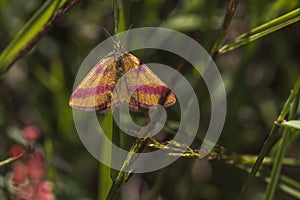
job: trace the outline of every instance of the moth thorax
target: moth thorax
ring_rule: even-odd
[[[124,73],[124,63],[122,57],[123,56],[121,56],[117,58],[116,61],[117,78],[120,78]]]

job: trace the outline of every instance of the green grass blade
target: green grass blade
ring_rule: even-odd
[[[107,196],[109,191],[112,184],[111,173],[111,169],[107,166],[101,163],[99,163],[99,167],[98,184],[98,199],[101,200],[106,199]],[[103,125],[102,127],[104,132],[105,132],[107,137],[111,140],[112,140],[112,136],[113,132],[112,125],[113,117],[111,113],[108,113],[104,118],[102,123]],[[112,152],[111,151],[111,146],[107,144],[105,144],[102,150],[108,152],[104,154],[107,156],[107,159],[111,159]]]
[[[267,154],[271,148],[274,141],[278,133],[279,127],[277,124],[274,124],[269,134],[269,136],[266,140],[253,167],[244,184],[241,191],[240,198],[238,199],[245,199],[245,196],[248,190],[254,179],[256,174],[258,171],[260,166],[261,166],[264,159]],[[284,107],[283,107],[281,112],[277,119],[277,122],[283,121],[290,108],[290,105],[294,100],[295,99],[299,89],[300,89],[300,77],[299,77],[294,85],[293,89],[289,97],[285,103]]]
[[[300,198],[300,183],[284,175],[280,175],[278,184],[278,188],[282,191],[289,195],[298,199]],[[262,179],[267,183],[270,183],[271,179],[267,177],[270,174],[269,169],[265,168],[261,168],[257,174],[258,177]],[[237,167],[248,172],[252,169],[247,165],[241,163],[235,166]]]
[[[0,72],[2,72],[6,71],[11,64],[20,56],[20,52],[25,51],[30,49],[26,49],[27,46],[33,39],[43,28],[47,23],[52,16],[55,11],[67,1],[65,0],[53,0],[51,1],[46,1],[28,21],[21,29],[13,39],[3,51],[1,52],[0,57]]]
[[[290,195],[298,199],[300,199],[300,183],[286,176],[282,175],[281,174],[280,179],[278,186],[281,190]]]
[[[125,15],[123,7],[123,1],[120,1],[120,10],[119,21],[118,28],[119,32],[126,31],[124,30],[128,29],[127,25],[126,24]]]
[[[219,49],[219,54],[223,54],[227,52],[235,49],[241,46],[249,43],[258,39],[274,32],[283,28],[300,20],[300,8],[298,8],[286,14],[276,18],[257,27],[253,29],[248,32],[241,35],[235,39],[232,43],[224,45],[224,46]]]
[[[222,156],[221,160],[229,164],[238,165],[243,165],[252,166],[255,162],[256,161],[258,156],[254,155],[250,155],[244,154],[246,155],[240,154],[231,154],[227,155],[222,155]],[[298,159],[296,158],[284,158],[282,162],[282,164],[286,167],[300,167],[300,163]],[[264,166],[269,166],[273,164],[274,162],[273,158],[271,157],[265,157],[262,164]]]
[[[0,162],[0,167],[1,167],[10,163],[16,160],[22,156],[23,156],[23,153],[18,156],[9,158],[5,160],[1,161]]]
[[[277,150],[274,162],[274,164],[272,169],[270,178],[271,180],[267,187],[265,195],[265,198],[266,200],[275,198],[274,197],[275,193],[278,183],[282,167],[282,163],[284,158],[284,156],[287,150],[288,144],[290,140],[290,130],[287,128],[285,128],[283,135],[283,137],[281,141],[279,149]],[[294,116],[298,108],[299,98],[299,91],[292,105],[291,106],[291,111],[289,115],[289,119],[292,119]]]

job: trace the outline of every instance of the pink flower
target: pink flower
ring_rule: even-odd
[[[13,169],[11,177],[11,180],[15,186],[12,196],[14,200],[55,200],[55,196],[52,191],[53,185],[51,181],[45,181],[46,171],[44,161],[45,160],[44,155],[40,150],[35,152],[29,152],[21,159],[15,161],[12,165]],[[26,141],[34,147],[33,143],[40,137],[40,129],[36,126],[28,126],[23,129],[23,136]],[[25,147],[18,145],[13,145],[10,150],[10,154],[13,158],[19,156],[25,152]]]
[[[53,194],[52,195],[52,190],[53,186],[52,182],[48,181],[44,181],[42,182],[37,185],[37,189],[36,200],[54,200],[55,198]]]
[[[32,126],[28,126],[23,129],[23,136],[27,141],[32,142],[36,141],[40,136],[40,131],[38,127],[33,125]]]
[[[18,144],[17,144],[15,145],[14,145],[10,148],[9,153],[11,157],[16,157],[20,155],[25,152],[25,151],[24,147]]]
[[[43,161],[44,161],[43,155],[39,153],[33,153],[29,159],[27,163],[28,171],[28,176],[31,181],[39,181],[45,178],[46,172],[45,170]]]
[[[16,161],[13,166],[12,180],[15,185],[18,185],[24,182],[27,177],[28,170],[27,166],[23,163],[19,161]]]

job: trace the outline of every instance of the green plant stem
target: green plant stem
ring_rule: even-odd
[[[114,13],[113,11],[114,15],[114,31],[116,35],[118,33],[119,19],[119,0],[113,0],[113,9]]]
[[[12,157],[2,161],[0,161],[0,167],[1,167],[10,163],[18,159],[24,155],[22,154],[26,153],[24,152],[19,155],[15,157]]]
[[[99,167],[98,184],[98,200],[102,200],[106,199],[107,196],[110,188],[112,184],[111,173],[111,168],[101,163],[99,163]],[[108,138],[108,139],[112,141],[112,133],[113,135],[112,124],[113,122],[112,113],[108,113],[104,118],[102,122],[103,124],[102,128]],[[111,159],[112,152],[111,151],[109,152],[106,150],[111,149],[111,145],[109,143],[105,143],[103,147],[102,145],[102,151],[107,151],[107,154],[106,152],[105,156],[107,160]]]
[[[240,198],[238,199],[245,199],[246,194],[250,186],[253,181],[255,176],[265,157],[269,151],[277,134],[280,127],[275,123],[274,124],[269,134],[269,136],[266,140],[253,167],[244,184],[241,191]],[[294,100],[300,87],[300,77],[299,77],[296,82],[293,89],[282,110],[276,121],[280,122],[280,121],[284,120],[284,118],[286,115],[290,107],[290,105]]]
[[[112,181],[112,185],[107,196],[107,199],[114,199],[117,194],[119,190],[120,186],[119,174],[123,172],[113,169],[111,169],[110,172],[111,178],[113,182]],[[121,144],[121,139],[120,134],[121,132],[118,126],[118,123],[114,120],[116,120],[113,116],[112,123],[112,141],[114,145],[120,146]],[[119,0],[113,0],[113,4],[114,22],[114,33],[116,34],[118,33],[119,19]],[[118,156],[112,149],[112,153],[111,156]],[[115,158],[115,157],[110,159],[113,161],[113,159],[121,159],[119,158]],[[114,115],[118,115],[120,114],[115,112],[117,111],[115,111]]]
[[[284,129],[283,137],[280,144],[279,148],[276,153],[274,164],[271,173],[271,178],[270,182],[267,187],[265,195],[265,199],[267,200],[269,199],[273,199],[278,183],[280,176],[280,172],[282,167],[283,161],[284,156],[287,150],[290,137],[290,131],[289,127]],[[290,104],[291,110],[289,114],[288,120],[290,120],[294,118],[296,111],[298,107],[299,99],[299,91],[297,91],[297,95],[293,103],[294,104]]]
[[[112,186],[109,192],[107,199],[110,200],[114,199],[115,195],[119,192],[122,185],[130,178],[131,174],[131,172],[127,172],[123,170],[130,165],[133,161],[132,156],[142,150],[144,146],[145,146],[147,142],[147,138],[145,137],[143,138],[138,138],[133,145],[130,150],[125,161],[124,162],[115,180],[114,181]],[[146,133],[146,131],[141,132],[144,133]]]
[[[110,175],[110,171],[111,169],[107,166],[103,164],[99,164],[99,168],[98,185],[98,200],[102,200],[106,198],[110,187],[111,182]]]
[[[121,146],[121,135],[120,137],[121,132],[118,126],[118,122],[114,120],[118,120],[113,117],[112,120],[112,141],[114,145],[122,147]],[[114,184],[118,175],[119,171],[114,169],[111,169],[111,176],[113,183]],[[113,161],[113,159],[121,159],[119,155],[115,152],[113,150],[115,149],[112,149],[112,154],[110,155],[115,157],[111,157],[111,161]],[[120,114],[119,113],[116,109],[114,112],[115,117],[116,116]]]
[[[51,139],[48,135],[48,137],[46,137],[44,145],[45,145],[46,157],[47,172],[48,180],[53,181],[51,182],[55,182],[56,177],[56,173],[55,169],[52,164],[53,160],[53,146],[52,137]]]
[[[229,0],[226,8],[225,15],[222,26],[219,31],[219,33],[217,39],[216,39],[211,51],[212,58],[214,59],[217,57],[219,50],[219,49],[224,42],[228,32],[230,24],[231,24],[233,18],[237,7],[239,3],[239,0]]]
[[[149,200],[154,200],[158,199],[158,196],[161,188],[164,183],[164,179],[165,180],[167,176],[168,168],[164,168],[159,174],[156,181],[155,182],[154,186],[153,186]]]

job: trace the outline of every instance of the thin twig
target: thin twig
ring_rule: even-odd
[[[25,151],[23,152],[17,156],[9,158],[5,160],[0,162],[0,167],[1,167],[14,161],[18,159],[24,155]]]
[[[217,38],[212,48],[211,53],[212,58],[214,59],[218,56],[219,50],[219,49],[224,42],[228,32],[230,24],[231,24],[233,18],[237,7],[239,2],[239,0],[229,0],[228,4],[227,5],[225,15],[222,26],[219,31],[219,33]]]

